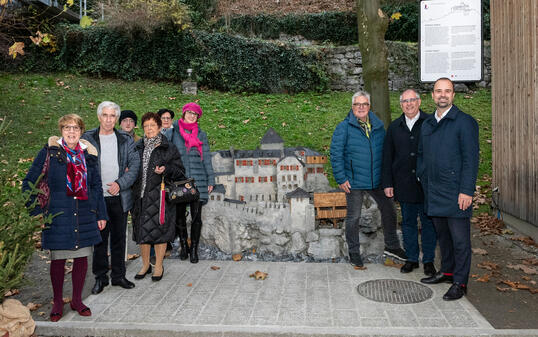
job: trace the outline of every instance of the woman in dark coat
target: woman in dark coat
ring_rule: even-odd
[[[165,198],[164,221],[160,221],[161,211],[161,183],[185,179],[183,165],[177,150],[160,131],[162,123],[158,114],[149,111],[142,118],[142,124],[144,131],[144,138],[137,142],[135,147],[139,154],[142,165],[137,180],[133,186],[133,192],[135,203],[132,211],[133,223],[133,238],[140,246],[143,265],[139,273],[135,275],[135,279],[141,279],[151,272],[150,257],[151,245],[154,245],[156,258],[152,281],[160,281],[164,273],[163,263],[167,242],[173,241],[175,236],[175,205],[169,203]]]
[[[81,296],[87,269],[87,256],[92,254],[92,246],[101,242],[100,232],[106,225],[107,215],[99,169],[98,150],[87,141],[80,138],[85,128],[82,120],[77,114],[69,114],[60,118],[58,124],[62,137],[50,137],[46,146],[39,152],[23,182],[23,191],[30,190],[30,183],[35,184],[48,161],[48,172],[45,178],[50,191],[48,203],[42,206],[38,203],[32,214],[53,215],[51,224],[42,230],[42,248],[51,250],[50,274],[53,290],[54,301],[50,316],[51,321],[57,322],[63,316],[63,295],[64,267],[66,259],[74,259],[72,274],[73,293],[70,306],[82,316],[91,316],[91,310],[83,304]]]
[[[186,210],[187,204],[177,204],[177,211],[176,228],[180,239],[180,259],[185,260],[190,254],[190,263],[198,263],[198,245],[201,233],[202,221],[202,205],[206,204],[208,200],[208,194],[211,193],[215,184],[215,177],[212,165],[208,139],[206,133],[199,128],[198,120],[202,115],[202,108],[197,104],[192,102],[184,105],[182,109],[183,114],[181,119],[174,123],[172,135],[167,134],[179,151],[186,170],[186,175],[195,179],[196,185],[200,193],[200,200],[190,203],[191,223],[191,245],[189,249],[187,241],[188,237],[186,219]]]

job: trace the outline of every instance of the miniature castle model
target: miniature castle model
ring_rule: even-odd
[[[305,254],[320,259],[336,258],[347,254],[343,228],[316,228],[315,213],[312,197],[314,193],[327,192],[331,189],[324,168],[328,158],[315,151],[304,147],[285,148],[283,140],[271,127],[261,139],[260,148],[253,150],[225,150],[212,153],[212,163],[216,178],[216,184],[202,213],[203,222],[202,233],[202,241],[226,253],[236,253],[254,248],[260,253],[269,252],[275,255],[292,254]],[[361,246],[365,255],[383,249],[380,216],[375,203],[364,202],[362,213]]]
[[[330,188],[323,165],[327,162],[327,157],[322,155],[315,151],[304,147],[284,148],[284,142],[274,129],[270,128],[260,141],[261,147],[255,150],[225,150],[216,152],[212,157],[212,162],[216,177],[216,184],[222,184],[226,190],[225,198],[239,200],[248,203],[256,203],[260,201],[279,202],[287,202],[286,194],[300,188],[308,192],[317,192],[326,191]]]

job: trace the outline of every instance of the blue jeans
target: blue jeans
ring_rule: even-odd
[[[418,262],[419,257],[418,228],[417,218],[420,216],[421,226],[421,240],[423,256],[422,260],[423,263],[434,262],[435,257],[436,239],[436,233],[433,223],[429,217],[425,214],[423,204],[421,203],[406,203],[400,202],[402,217],[402,229],[404,248],[409,262]]]
[[[368,193],[375,201],[381,214],[385,246],[392,249],[400,248],[399,240],[396,231],[397,223],[394,202],[390,199],[386,197],[382,189],[377,189],[373,190],[351,190],[351,193],[346,193],[347,213],[345,223],[346,228],[345,232],[348,249],[350,255],[360,255],[360,241],[359,237],[360,229],[360,222],[363,198],[363,193]]]

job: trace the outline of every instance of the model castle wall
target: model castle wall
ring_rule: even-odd
[[[231,150],[212,152],[212,162],[216,177],[216,185],[203,212],[202,240],[227,253],[235,253],[254,248],[260,252],[270,252],[276,255],[289,254],[307,254],[319,259],[335,258],[347,254],[343,229],[335,228],[316,228],[315,209],[311,201],[314,192],[328,192],[330,188],[324,168],[328,158],[306,147],[285,148],[283,140],[273,129],[269,129],[262,139],[260,148],[253,150]],[[382,234],[378,235],[380,227],[380,216],[374,203],[366,201],[363,205],[362,232],[361,237],[363,253],[367,255],[383,248]]]

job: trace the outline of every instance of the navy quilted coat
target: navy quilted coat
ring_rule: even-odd
[[[50,163],[48,175],[48,184],[50,191],[49,207],[44,210],[38,206],[31,213],[38,214],[42,212],[55,215],[50,226],[42,231],[42,248],[54,250],[72,250],[95,245],[101,242],[101,236],[97,224],[97,220],[108,220],[101,182],[97,150],[87,141],[81,139],[80,142],[87,146],[84,152],[87,168],[88,200],[81,200],[66,194],[66,184],[67,164],[65,151],[58,143],[59,137],[54,136],[49,138],[48,144],[39,152],[23,182],[22,191],[30,189],[29,182],[35,183],[41,173],[47,154],[47,148],[50,154]]]
[[[194,178],[197,187],[200,193],[200,199],[202,203],[206,203],[208,199],[208,185],[215,186],[215,176],[212,165],[211,159],[211,155],[207,136],[205,132],[199,129],[198,138],[202,143],[203,161],[197,149],[193,147],[187,152],[184,140],[179,131],[178,121],[176,121],[173,126],[173,130],[170,130],[166,135],[178,149],[185,169],[185,176]]]
[[[339,185],[348,180],[353,190],[368,190],[378,188],[380,184],[382,167],[383,147],[385,132],[384,126],[381,120],[371,111],[369,113],[369,118],[372,128],[369,139],[357,120],[351,109],[347,117],[341,122],[337,126],[333,134],[330,150],[331,163],[335,180]]]

